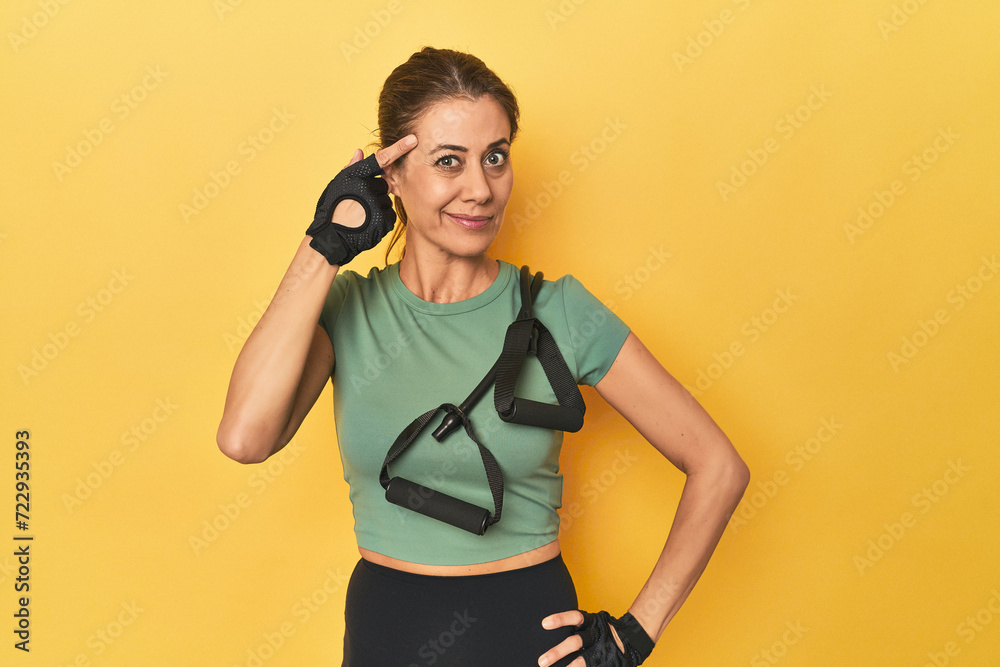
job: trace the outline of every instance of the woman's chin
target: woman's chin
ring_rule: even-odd
[[[429,257],[440,253],[447,256],[465,259],[471,259],[483,256],[490,248],[497,236],[498,229],[483,229],[474,231],[467,230],[460,233],[448,235],[448,238],[435,241],[430,239],[427,243],[414,244],[408,243],[408,248],[415,251],[419,255],[426,253]]]

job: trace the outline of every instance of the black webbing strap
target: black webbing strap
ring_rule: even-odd
[[[525,300],[528,271],[526,266],[522,268],[522,307],[518,319],[508,327],[501,354],[497,362],[494,396],[495,407],[500,417],[505,421],[571,432],[577,432],[582,426],[586,406],[576,382],[551,334],[541,322],[533,317],[532,311],[533,293]],[[526,357],[529,353],[534,354],[538,359],[558,401],[558,405],[547,404],[514,396],[514,391]],[[541,283],[540,273],[535,276],[536,282]]]
[[[480,535],[484,534],[487,527],[500,520],[504,493],[502,472],[494,457],[475,435],[468,415],[490,386],[494,384],[495,406],[503,421],[573,432],[581,428],[586,407],[578,387],[550,332],[532,315],[532,305],[542,284],[542,272],[532,275],[526,265],[521,270],[521,308],[516,321],[508,327],[501,355],[467,399],[459,406],[447,403],[425,413],[409,424],[394,441],[384,460],[379,479],[389,501]],[[446,415],[433,437],[440,442],[461,423],[470,439],[478,446],[494,502],[494,513],[449,495],[424,487],[402,478],[389,476],[388,466],[402,455],[439,411]],[[518,377],[529,352],[537,357],[558,400],[558,406],[513,396]]]
[[[467,415],[455,405],[449,404],[442,405],[421,415],[407,426],[400,434],[389,449],[380,472],[379,480],[382,487],[388,491],[391,480],[388,471],[388,465],[404,453],[437,413],[443,411],[460,419],[468,436],[478,447],[494,502],[494,513],[482,524],[480,535],[489,526],[499,521],[501,517],[504,491],[502,474],[495,458],[476,436]],[[436,490],[437,501],[447,504],[466,503]]]

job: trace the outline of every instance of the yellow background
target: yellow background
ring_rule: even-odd
[[[166,3],[13,0],[3,3],[0,253],[3,374],[0,494],[10,519],[0,534],[2,665],[339,665],[345,580],[357,558],[327,389],[283,459],[245,468],[219,454],[214,439],[231,368],[241,343],[274,290],[328,180],[372,134],[377,92],[391,69],[425,44],[472,51],[510,82],[521,102],[524,129],[514,146],[516,184],[496,254],[556,276],[572,272],[622,317],[722,425],[750,466],[755,479],[705,575],[662,639],[648,665],[996,665],[1000,649],[1000,538],[998,428],[998,196],[1000,7],[996,2],[699,0],[680,3],[363,1],[347,3],[190,0]],[[566,440],[563,547],[585,608],[623,612],[650,571],[668,528],[684,479],[590,390],[587,428]],[[14,650],[14,432],[31,432],[31,653]],[[350,266],[362,272],[381,261],[381,247]],[[195,215],[196,191],[212,196]],[[860,228],[859,207],[874,216]]]

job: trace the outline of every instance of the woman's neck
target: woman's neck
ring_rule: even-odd
[[[412,293],[422,300],[435,303],[451,303],[466,300],[482,293],[492,285],[499,272],[499,263],[485,254],[473,257],[454,257],[429,259],[408,251],[400,262],[399,273],[401,281]]]

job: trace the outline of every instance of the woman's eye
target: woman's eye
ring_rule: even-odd
[[[487,163],[491,166],[499,166],[503,165],[506,161],[508,156],[505,152],[501,151],[495,151],[487,156]]]
[[[442,157],[437,160],[437,165],[446,168],[452,168],[457,166],[457,160],[456,156],[451,155],[447,155]]]

